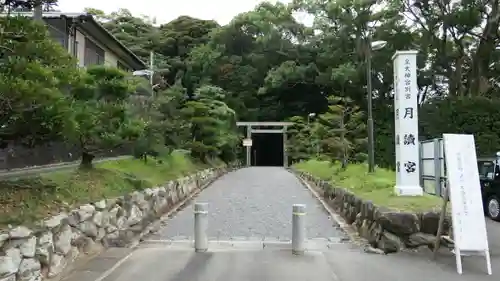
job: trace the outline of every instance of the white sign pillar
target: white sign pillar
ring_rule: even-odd
[[[418,96],[417,73],[417,63],[416,61],[417,51],[397,51],[393,57],[394,69],[394,85],[395,93],[394,98],[395,120],[395,135],[396,175],[396,183],[395,190],[396,194],[403,196],[418,196],[423,195],[423,190],[420,185],[419,160],[418,114]]]

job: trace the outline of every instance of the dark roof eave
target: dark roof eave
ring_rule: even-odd
[[[147,69],[146,63],[142,61],[139,57],[128,48],[112,34],[107,30],[98,22],[95,19],[91,14],[81,13],[74,13],[52,12],[44,12],[42,17],[46,19],[57,18],[77,18],[82,17],[90,21],[90,23],[108,37],[110,40],[115,42],[121,49],[125,51],[125,53],[129,54],[135,64],[136,62],[137,69]],[[32,17],[34,13],[30,12],[13,12],[9,13],[0,13],[0,16],[8,16],[6,15],[15,16],[21,16]]]

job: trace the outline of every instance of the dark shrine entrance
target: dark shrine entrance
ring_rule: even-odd
[[[283,134],[275,133],[253,133],[252,136],[253,143],[252,148],[251,160],[252,166],[284,166]]]
[[[288,160],[286,147],[287,139],[287,127],[294,124],[290,122],[237,122],[237,126],[242,127],[246,127],[246,136],[242,143],[245,148],[246,154],[245,156],[246,166],[288,166]]]

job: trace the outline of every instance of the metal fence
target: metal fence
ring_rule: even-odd
[[[445,187],[446,179],[444,155],[443,138],[434,138],[436,139],[421,141],[420,144],[420,183],[426,193],[441,196],[443,195],[443,191]]]

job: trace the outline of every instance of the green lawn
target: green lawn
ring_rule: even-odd
[[[209,166],[193,162],[186,153],[175,151],[171,154],[160,158],[160,162],[150,159],[146,162],[134,158],[98,163],[93,170],[81,170],[77,169],[60,171],[43,174],[36,177],[20,179],[10,179],[0,183],[0,228],[8,224],[30,223],[49,216],[62,210],[71,208],[84,203],[94,202],[104,198],[114,197],[126,194],[135,190],[139,190],[159,185],[169,180],[178,178]],[[217,166],[222,163],[213,163]]]
[[[394,194],[395,178],[395,172],[387,169],[377,168],[375,172],[371,174],[367,172],[368,168],[366,164],[349,164],[346,170],[342,170],[338,164],[333,164],[327,161],[311,160],[295,164],[294,168],[300,171],[307,172],[317,177],[331,182],[335,186],[346,188],[362,199],[371,200],[375,205],[384,206],[397,210],[408,211],[422,211],[441,208],[442,202],[441,198],[427,194],[417,197],[408,197],[398,196]]]

